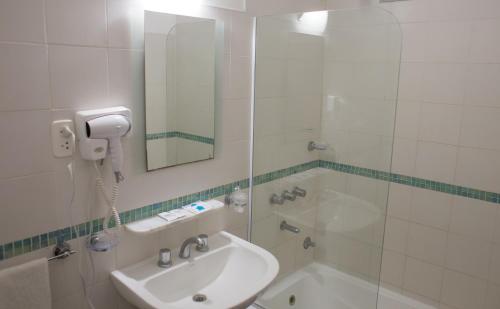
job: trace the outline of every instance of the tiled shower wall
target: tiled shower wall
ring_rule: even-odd
[[[400,19],[403,35],[403,48],[392,172],[495,192],[500,191],[500,149],[498,145],[500,105],[500,2],[485,0],[411,0],[383,4]],[[500,216],[498,204],[490,203],[391,183],[382,272],[382,281],[385,286],[423,300],[437,307],[462,309],[479,308],[500,308]],[[348,1],[333,0],[328,2],[329,8],[349,6]],[[356,1],[362,4],[369,1]]]
[[[253,15],[323,9],[323,1],[274,1],[270,4],[265,1],[249,1],[247,14],[204,7],[187,7],[175,4],[183,1],[129,0],[0,0],[0,194],[0,244],[69,226],[70,222],[66,208],[71,194],[71,187],[66,167],[70,159],[54,159],[51,152],[50,126],[51,120],[73,118],[75,110],[124,105],[132,109],[134,115],[132,136],[124,141],[125,175],[118,204],[121,211],[132,209],[248,177],[251,79],[251,23]],[[214,160],[197,163],[146,173],[144,148],[143,9],[218,19],[225,23],[224,80],[219,86],[224,98],[216,107],[216,144]],[[227,229],[241,236],[245,236],[247,216],[222,212],[209,217],[176,226],[166,232],[143,237],[125,234],[119,247],[114,252],[95,256],[97,274],[92,295],[97,308],[126,308],[130,306],[118,297],[108,278],[109,271],[156,254],[159,247],[177,247],[182,239],[200,232],[212,233],[221,229]],[[66,260],[50,264],[54,308],[84,308],[82,287],[77,273],[78,255]],[[103,214],[95,204],[93,174],[89,164],[77,157],[74,163],[76,179],[76,193],[73,220],[78,223]],[[0,262],[0,269],[38,257],[45,257],[51,254],[50,247]],[[82,259],[84,274],[89,272]]]

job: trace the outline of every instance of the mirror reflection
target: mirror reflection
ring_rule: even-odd
[[[145,82],[146,104],[146,133],[147,167],[150,170],[214,158],[214,118],[215,86],[216,20],[145,11]]]

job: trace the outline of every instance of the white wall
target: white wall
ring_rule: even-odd
[[[393,162],[392,167],[394,172],[498,193],[500,177],[499,150],[496,143],[500,127],[496,115],[499,111],[500,96],[498,91],[500,52],[500,2],[486,0],[411,0],[384,4],[401,22],[403,33],[403,48]],[[499,240],[500,214],[499,205],[395,184],[391,184],[382,271],[382,282],[392,289],[423,300],[439,308],[500,308]],[[369,1],[348,4],[347,1],[331,0],[328,4],[329,8],[355,6]]]
[[[247,14],[210,8],[184,7],[175,1],[166,2],[143,0],[1,0],[0,5],[0,197],[0,244],[69,225],[68,215],[65,211],[70,196],[71,188],[66,169],[69,159],[55,159],[51,153],[50,124],[53,120],[73,117],[75,110],[121,105],[131,108],[134,116],[132,136],[124,142],[125,160],[124,174],[126,178],[122,185],[117,207],[122,211],[139,207],[248,177],[251,76],[251,33],[252,15],[267,12],[297,11],[324,7],[323,1],[277,1],[270,4],[266,1],[250,1]],[[223,93],[223,101],[217,102],[215,134],[217,139],[214,160],[165,169],[149,173],[145,173],[143,45],[143,13],[144,9],[223,20],[225,25]],[[209,218],[179,226],[172,230],[146,237],[125,236],[115,253],[96,255],[97,277],[93,296],[97,308],[127,308],[127,304],[119,298],[108,280],[109,271],[155,254],[163,246],[178,246],[182,239],[200,231],[211,233],[224,228],[244,237],[246,228],[246,214],[219,213]],[[78,259],[73,257],[67,261],[51,264],[54,308],[83,308],[82,290],[76,271]],[[88,220],[87,208],[89,204],[92,216],[102,215],[93,201],[93,177],[88,163],[76,157],[76,194],[74,221]],[[0,264],[2,268],[52,253],[49,248],[4,261]]]

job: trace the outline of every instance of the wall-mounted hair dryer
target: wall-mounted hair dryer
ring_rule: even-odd
[[[88,248],[94,251],[108,251],[115,247],[119,241],[119,235],[107,229],[111,218],[113,218],[118,229],[121,225],[120,217],[116,205],[119,189],[119,183],[123,178],[121,171],[123,160],[123,154],[121,144],[121,138],[130,133],[131,129],[131,112],[128,108],[122,107],[115,107],[102,109],[82,111],[77,112],[75,116],[75,123],[79,149],[83,159],[94,161],[94,166],[96,173],[96,181],[97,187],[109,208],[108,214],[105,218],[103,231],[98,232],[90,236],[87,244]],[[107,195],[104,189],[104,181],[100,171],[95,161],[104,159],[108,154],[111,156],[112,170],[115,176],[115,182],[112,188],[111,196]]]
[[[115,107],[102,109],[83,111],[76,112],[75,120],[79,149],[83,158],[87,160],[100,160],[105,158],[108,153],[111,157],[112,167],[117,182],[124,180],[121,171],[123,160],[123,153],[121,145],[121,138],[127,135],[131,129],[131,112],[128,108],[122,107]]]

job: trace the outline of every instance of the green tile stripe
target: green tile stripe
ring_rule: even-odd
[[[70,227],[60,229],[4,244],[0,246],[0,261],[38,250],[44,248],[53,246],[58,238],[63,238],[65,241],[82,237],[87,236],[95,232],[102,231],[104,223],[104,218],[99,218]],[[243,189],[249,188],[249,179],[244,179],[208,189],[203,191],[186,195],[162,202],[149,205],[120,213],[120,218],[123,224],[129,223],[157,215],[159,213],[178,208],[196,201],[213,199],[224,195],[232,191],[234,187],[239,186]],[[110,220],[110,228],[115,226],[114,220]]]
[[[320,160],[310,162],[266,173],[253,178],[254,185],[263,184],[315,168],[320,167],[344,173],[362,176],[445,193],[471,198],[494,203],[500,203],[500,193],[494,193],[425,179],[354,166],[340,163]],[[0,261],[24,254],[54,245],[59,237],[69,240],[90,235],[92,233],[103,230],[104,218],[99,218],[70,227],[56,230],[0,245]],[[179,208],[187,204],[200,200],[207,200],[219,197],[231,192],[234,187],[239,186],[244,189],[249,187],[249,179],[244,179],[176,198],[120,213],[120,217],[123,224],[129,223],[157,215],[159,213]],[[110,226],[115,226],[115,222],[111,219]]]
[[[207,144],[214,145],[214,138],[196,135],[184,132],[176,131],[167,131],[169,132],[152,133],[146,134],[146,140],[152,140],[169,138],[173,138],[175,137],[193,141]]]
[[[381,171],[344,164],[320,160],[319,165],[321,167],[345,173],[368,177],[419,188],[460,196],[495,203],[500,203],[500,193],[490,192],[472,188],[466,187],[415,177]]]

